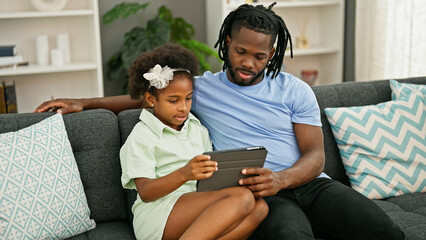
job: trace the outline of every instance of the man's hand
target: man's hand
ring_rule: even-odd
[[[46,101],[39,106],[33,111],[36,112],[45,112],[50,111],[59,113],[64,114],[75,112],[80,112],[84,110],[83,100],[81,99],[56,99],[54,100]]]
[[[66,99],[57,99],[44,102],[40,106],[36,108],[34,112],[41,112],[52,111],[64,114],[75,112],[78,112],[89,109],[95,109],[102,108],[107,109],[117,114],[123,110],[139,108],[144,108],[149,107],[146,101],[142,98],[131,99],[130,95],[122,95],[118,96],[114,96],[94,98],[90,98],[74,99],[70,98]]]
[[[283,188],[283,182],[281,178],[280,174],[276,173],[269,169],[265,168],[247,168],[242,170],[242,174],[247,175],[258,175],[253,177],[244,178],[239,180],[239,184],[245,186],[250,189],[253,193],[255,197],[262,197],[275,195],[279,191]]]

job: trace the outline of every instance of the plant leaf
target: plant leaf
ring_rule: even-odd
[[[157,17],[171,24],[173,20],[173,16],[171,10],[164,5],[163,5],[158,9],[158,13]]]
[[[179,44],[192,51],[198,59],[200,67],[200,74],[201,74],[206,71],[210,71],[211,70],[211,66],[208,62],[205,57],[208,56],[213,56],[220,61],[220,59],[217,53],[217,52],[212,49],[207,45],[203,43],[193,39],[188,40],[186,39],[180,39],[178,42]]]
[[[183,18],[180,17],[174,18],[170,9],[163,5],[158,10],[158,18],[163,20],[169,23],[171,28],[171,41],[176,42],[177,42],[181,39],[191,39],[195,33],[194,27],[190,23],[186,22]]]
[[[142,4],[136,3],[132,3],[124,2],[114,6],[114,7],[103,15],[102,19],[104,24],[109,24],[116,20],[120,18],[120,17],[124,19],[130,16],[131,15],[136,14],[139,10],[144,9],[150,4],[148,3]]]
[[[119,51],[110,58],[107,64],[107,79],[110,80],[114,80],[118,79],[122,76],[125,69],[124,69],[121,58],[121,51]]]
[[[186,39],[188,40],[192,38],[195,32],[194,27],[183,19],[183,18],[178,17],[180,18],[176,18],[173,20],[171,28],[172,28],[172,40],[177,41],[180,39]]]
[[[163,44],[170,41],[171,37],[171,29],[170,24],[163,20],[158,18],[154,18],[154,19],[148,21],[147,24],[147,29],[148,33],[151,33],[147,37],[154,43],[154,48]]]
[[[141,27],[135,27],[131,30],[125,34],[125,40],[124,44],[122,48],[122,54],[121,56],[123,63],[124,68],[128,69],[133,63],[135,59],[145,52],[153,50],[154,48],[163,44],[170,41],[170,28],[167,23],[160,19],[156,18],[148,21],[146,29]]]

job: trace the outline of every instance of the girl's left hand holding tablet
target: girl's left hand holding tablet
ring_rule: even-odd
[[[193,158],[182,168],[181,169],[183,174],[187,180],[196,180],[205,179],[211,177],[214,172],[218,170],[217,163],[216,161],[212,161],[210,156],[208,155],[198,155]]]

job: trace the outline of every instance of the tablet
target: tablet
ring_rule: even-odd
[[[261,146],[254,147],[251,147],[209,152],[203,153],[211,156],[211,160],[218,162],[218,169],[210,178],[199,180],[197,182],[197,192],[217,190],[228,187],[241,186],[238,182],[241,178],[246,178],[252,175],[244,175],[241,173],[242,169],[252,167],[263,167],[267,153],[267,150]]]

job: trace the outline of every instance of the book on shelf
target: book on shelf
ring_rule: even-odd
[[[0,45],[0,57],[13,56],[15,56],[17,54],[16,47],[15,45]]]
[[[0,85],[0,114],[8,113],[7,112],[6,104],[5,93],[5,89],[2,83]]]
[[[14,81],[3,81],[2,83],[4,90],[6,110],[6,113],[17,113],[17,105],[16,90]]]
[[[22,55],[17,55],[15,56],[8,56],[0,57],[0,66],[15,64],[18,64],[24,62],[23,57]]]
[[[23,62],[17,63],[5,65],[0,65],[0,70],[6,68],[14,68],[24,66],[28,66],[29,64],[29,62],[27,61]]]

